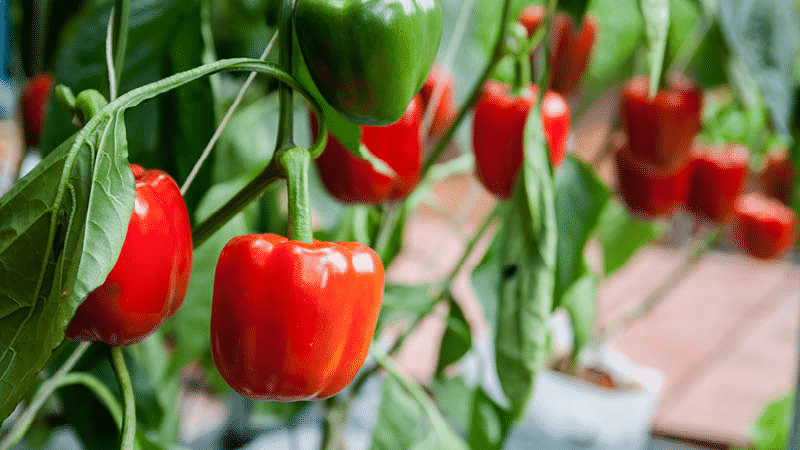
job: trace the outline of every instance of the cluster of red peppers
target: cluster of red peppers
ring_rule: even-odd
[[[716,149],[694,141],[701,127],[702,92],[698,86],[684,74],[669,74],[666,88],[660,89],[653,98],[648,95],[649,80],[643,76],[633,78],[624,86],[621,101],[621,114],[624,133],[611,139],[615,158],[619,191],[631,211],[646,219],[667,216],[683,206],[700,221],[720,226],[728,224],[735,243],[744,254],[766,259],[778,257],[792,247],[796,230],[796,218],[791,209],[780,202],[756,193],[743,195],[749,172],[750,160],[748,148],[732,143]],[[784,157],[783,166],[771,158],[763,175],[765,190],[775,196],[781,196],[781,179],[784,186],[792,169]]]
[[[236,236],[223,249],[216,269],[211,318],[212,356],[222,376],[239,394],[259,400],[292,401],[331,397],[350,383],[366,357],[379,314],[384,286],[384,267],[377,254],[365,244],[294,240],[272,234]],[[298,41],[315,84],[333,108],[361,125],[361,143],[395,172],[394,178],[377,171],[367,162],[356,157],[331,135],[315,164],[330,195],[345,203],[374,204],[402,200],[415,188],[421,175],[423,138],[420,133],[423,112],[434,99],[437,103],[427,137],[438,138],[454,120],[453,78],[440,67],[431,67],[441,33],[441,11],[436,0],[399,1],[382,0],[379,5],[358,4],[359,20],[366,21],[383,39],[354,39],[353,11],[333,2],[297,0],[294,20],[298,29],[314,29],[314,33],[298,33]],[[701,219],[715,224],[731,223],[741,251],[760,258],[774,258],[793,244],[796,222],[795,213],[778,201],[758,193],[743,195],[749,164],[748,149],[734,144],[718,150],[694,145],[694,136],[700,130],[701,91],[687,76],[671,76],[666,87],[650,98],[646,77],[634,78],[624,87],[621,104],[624,133],[613,140],[620,193],[632,211],[648,218],[663,216],[684,205]],[[75,340],[103,341],[111,345],[128,345],[143,340],[178,310],[187,292],[192,263],[192,240],[189,216],[178,186],[166,173],[131,165],[136,187],[135,204],[120,257],[103,284],[86,299],[67,326],[66,336]],[[475,106],[472,140],[477,176],[487,190],[502,199],[510,199],[523,158],[523,132],[528,114],[539,98],[539,87],[529,84],[519,87],[488,80]],[[565,157],[570,130],[570,109],[563,95],[574,93],[587,66],[597,31],[596,21],[588,14],[578,30],[567,16],[558,13],[554,19],[550,41],[551,88],[542,97],[541,116],[551,164],[557,168]],[[52,77],[34,78],[24,91],[22,109],[30,144],[37,146],[44,106],[52,86]],[[762,176],[763,190],[771,196],[787,196],[793,171],[786,158],[771,157]],[[386,42],[417,59],[403,62],[390,53],[391,60],[361,57],[372,64],[356,64],[348,55],[367,53]],[[543,7],[526,7],[519,19],[531,36],[543,20]],[[420,32],[407,34],[390,21],[398,18]],[[309,124],[315,137],[320,129],[313,113]],[[331,44],[339,41],[352,44],[343,49]]]

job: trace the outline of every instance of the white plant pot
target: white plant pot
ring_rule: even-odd
[[[537,377],[535,392],[525,419],[515,426],[506,443],[505,449],[538,449],[559,450],[563,449],[626,450],[643,449],[648,442],[654,412],[663,384],[663,375],[656,370],[636,365],[613,348],[589,349],[582,356],[581,361],[585,366],[604,370],[618,383],[638,386],[633,390],[609,390],[579,379],[554,371],[545,371]]]

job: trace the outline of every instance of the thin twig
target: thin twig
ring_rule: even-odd
[[[220,137],[227,124],[249,88],[257,74],[256,72],[251,72],[247,79],[239,91],[236,97],[223,118],[212,137],[203,151],[201,155],[181,188],[181,194],[185,195],[200,169],[210,154],[212,149]],[[276,31],[263,52],[260,58],[263,62],[270,52],[278,36],[278,32]]]

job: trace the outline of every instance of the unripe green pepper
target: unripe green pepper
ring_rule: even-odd
[[[307,67],[317,88],[328,103],[346,118],[365,125],[382,126],[394,123],[402,117],[412,97],[421,89],[432,66],[442,34],[442,10],[437,0],[297,0],[294,12],[294,23],[299,45]]]

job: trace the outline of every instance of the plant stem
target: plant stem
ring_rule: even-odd
[[[0,449],[6,450],[13,446],[21,440],[39,410],[43,405],[47,398],[58,388],[61,381],[72,369],[90,346],[91,342],[81,342],[76,348],[70,356],[60,368],[44,383],[40,387],[34,396],[32,402],[28,407],[21,415],[12,428],[0,444]]]
[[[468,113],[477,101],[481,93],[484,84],[505,54],[505,37],[510,11],[510,0],[504,0],[501,18],[500,29],[494,47],[492,55],[484,70],[474,86],[465,104],[461,106],[458,114],[437,143],[434,149],[425,161],[420,178],[423,179],[431,168],[441,156],[447,146],[452,139],[461,123],[466,117]]]
[[[123,395],[124,409],[124,417],[122,431],[122,437],[121,450],[134,450],[136,427],[136,423],[135,398],[132,384],[126,364],[124,360],[123,347],[110,347],[110,358],[120,386]]]
[[[198,248],[209,238],[233,217],[244,209],[249,203],[257,198],[273,183],[281,178],[281,169],[274,159],[271,163],[254,179],[245,186],[227,202],[210,216],[195,227],[192,233],[193,244],[194,248]]]
[[[710,233],[706,237],[696,244],[682,264],[676,268],[644,299],[623,313],[605,327],[598,340],[599,342],[604,343],[611,341],[617,334],[625,329],[637,320],[645,316],[663,301],[682,280],[692,272],[719,237],[721,232],[717,229]]]
[[[294,146],[293,135],[293,92],[291,88],[284,83],[279,83],[279,120],[276,143],[276,151],[282,149],[286,149]],[[293,73],[292,55],[293,51],[293,41],[292,22],[291,18],[293,6],[293,0],[283,0],[280,18],[279,31],[280,38],[279,47],[279,66],[289,74]]]
[[[344,444],[344,428],[349,409],[349,403],[341,403],[336,400],[337,397],[332,397],[323,401],[323,422],[322,437],[320,445],[320,450],[343,450],[346,448]]]
[[[107,34],[106,49],[106,56],[109,81],[109,85],[110,101],[116,99],[121,76],[122,68],[124,62],[129,24],[130,10],[130,0],[116,0],[110,14]]]
[[[313,241],[312,225],[310,207],[310,198],[308,186],[308,176],[310,161],[310,156],[308,150],[301,147],[295,147],[281,151],[277,157],[287,182],[288,194],[288,237],[292,240],[309,243]]]

